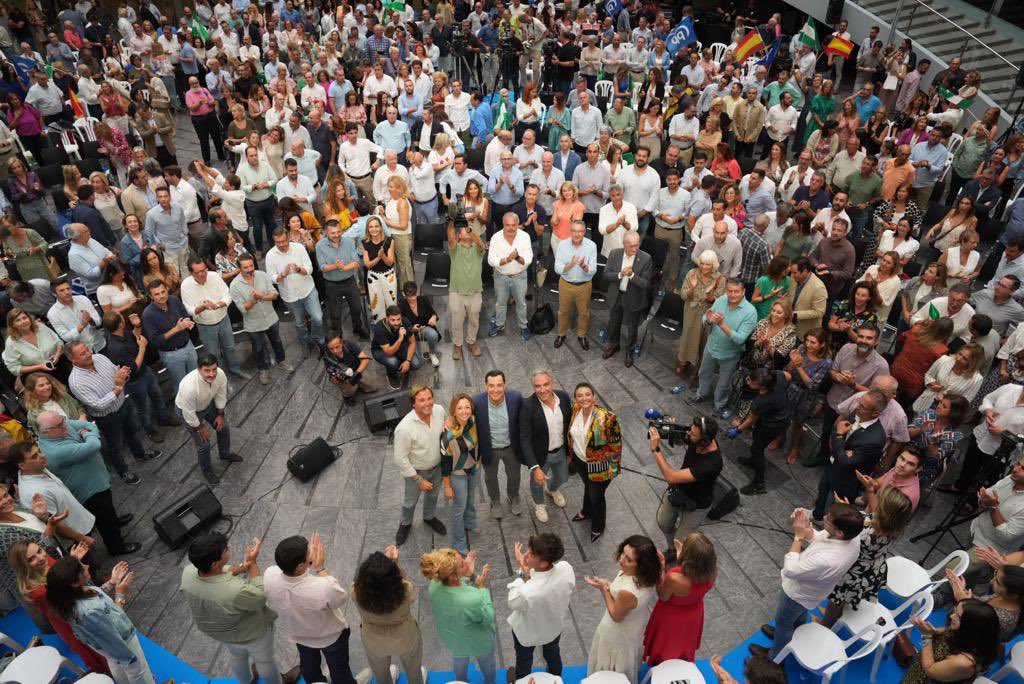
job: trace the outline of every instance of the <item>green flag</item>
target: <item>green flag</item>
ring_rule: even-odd
[[[190,29],[194,37],[201,38],[204,42],[208,40],[210,32],[208,28],[198,21],[198,19],[194,18],[191,24]]]
[[[813,18],[808,17],[798,37],[798,42],[809,46],[814,51],[820,50],[821,45],[818,36],[817,24]]]
[[[963,109],[967,109],[971,107],[973,103],[973,98],[962,98],[956,93],[942,86],[938,86],[937,91],[939,95],[953,106]]]
[[[929,308],[928,313],[930,319],[936,320],[942,316],[934,304],[929,304]]]
[[[502,99],[499,107],[497,116],[495,120],[495,130],[511,130],[511,115],[508,110],[506,100]]]
[[[404,12],[406,9],[406,3],[401,0],[392,0],[385,4],[385,8],[393,10],[397,12]]]

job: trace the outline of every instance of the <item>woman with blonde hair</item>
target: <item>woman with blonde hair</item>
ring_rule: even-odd
[[[467,532],[480,533],[475,505],[475,492],[479,484],[480,463],[479,444],[472,397],[465,393],[455,393],[450,403],[449,412],[441,438],[441,466],[444,494],[451,506],[451,541],[454,548],[464,554],[468,552]]]
[[[451,140],[448,134],[443,132],[437,134],[431,150],[427,158],[428,163],[432,166],[436,178],[440,179],[445,172],[452,168],[455,156],[455,152],[451,145]]]
[[[47,373],[37,371],[29,374],[24,381],[25,390],[23,398],[27,413],[28,427],[38,434],[37,416],[44,411],[53,411],[71,420],[88,420],[87,414],[81,403],[72,395],[64,384]]]
[[[449,93],[448,88],[448,77],[444,72],[438,71],[433,74],[433,88],[431,100],[435,115],[444,111],[444,105],[445,99]]]
[[[383,223],[390,231],[394,245],[398,282],[415,281],[415,276],[411,259],[412,238],[411,215],[411,202],[407,199],[408,193],[408,187],[404,179],[398,176],[393,176],[386,182],[390,197],[383,207],[378,207],[377,212]]]
[[[937,359],[925,374],[924,381],[925,389],[913,404],[914,411],[919,412],[932,407],[934,403],[945,396],[954,394],[962,396],[970,403],[975,397],[984,379],[980,371],[985,361],[985,351],[979,344],[969,343],[960,348],[955,354],[948,354]]]
[[[874,601],[886,580],[886,562],[890,545],[901,537],[914,511],[914,505],[907,495],[891,485],[879,488],[877,480],[864,477],[867,482],[867,509],[869,514],[865,519],[865,528],[860,537],[860,552],[858,558],[829,595],[827,604],[820,623],[830,628],[838,619],[847,605],[855,609],[863,602]],[[904,448],[915,452],[919,462],[924,458],[912,445]]]
[[[559,192],[559,198],[554,201],[551,220],[552,230],[550,240],[550,251],[555,253],[560,242],[570,237],[570,229],[573,222],[582,220],[585,212],[585,205],[580,201],[578,189],[572,182],[567,180],[561,186]]]
[[[1,245],[6,257],[12,258],[20,276],[20,280],[24,282],[34,279],[50,280],[60,272],[51,272],[51,263],[47,253],[48,243],[36,230],[25,227],[13,217],[9,220],[5,216],[0,227]]]
[[[385,234],[381,217],[374,214],[367,219],[365,230],[365,237],[362,242],[363,252],[363,265],[367,268],[366,283],[371,322],[372,324],[384,319],[387,307],[397,303],[397,281],[395,271],[395,243],[392,237]]]
[[[958,283],[969,284],[979,276],[982,267],[980,254],[977,249],[980,242],[980,237],[978,233],[972,230],[966,230],[960,234],[957,244],[952,245],[939,257],[938,261],[946,266],[947,272],[947,286],[951,287]]]
[[[81,172],[75,164],[67,164],[62,166],[62,173],[64,181],[63,188],[64,194],[70,206],[73,207],[78,203],[78,189],[89,182],[82,177]]]
[[[704,126],[699,132],[694,146],[697,152],[703,152],[707,156],[715,156],[718,144],[722,141],[722,132],[721,128],[720,117],[709,115]]]
[[[939,222],[932,226],[921,238],[922,242],[930,243],[931,254],[942,253],[958,242],[961,234],[967,230],[975,231],[978,221],[974,210],[975,200],[969,195],[962,195]]]
[[[683,540],[674,539],[674,556],[676,564],[669,567],[667,562],[658,585],[658,599],[646,628],[644,639],[644,660],[651,667],[667,660],[678,659],[694,662],[696,653],[700,646],[704,622],[704,597],[712,588],[717,575],[717,557],[713,543],[706,535],[700,532],[689,533]]]
[[[725,293],[725,276],[720,273],[718,256],[711,250],[706,250],[697,257],[697,265],[689,271],[684,279],[680,293],[684,303],[684,322],[682,334],[680,338],[675,371],[678,375],[684,375],[692,368],[695,373],[707,339],[707,331],[702,319],[715,299]]]
[[[477,576],[475,584],[470,584],[470,579],[476,572],[476,551],[464,556],[455,549],[448,548],[425,553],[420,557],[420,571],[429,580],[428,595],[432,608],[434,623],[441,641],[452,655],[455,678],[467,682],[469,660],[475,660],[483,676],[484,684],[494,684],[496,673],[495,650],[495,612],[490,593],[486,587],[491,566],[485,565]]]
[[[935,319],[927,318],[916,323],[897,338],[902,344],[901,350],[891,362],[890,373],[898,382],[897,401],[908,410],[914,400],[918,398],[925,389],[924,376],[936,361],[944,356],[948,351],[947,340],[953,330],[953,323],[947,316]]]
[[[888,320],[893,305],[901,289],[902,281],[900,277],[902,266],[899,253],[893,250],[884,253],[879,260],[864,272],[863,279],[875,283],[881,302],[876,311],[878,321],[884,325]]]
[[[2,357],[3,362],[13,376],[23,376],[33,372],[53,373],[64,382],[70,374],[63,357],[63,345],[61,340],[52,329],[37,320],[20,307],[14,307],[7,314],[6,326],[8,335],[5,341]]]
[[[107,174],[97,171],[89,175],[89,181],[94,189],[94,205],[115,232],[119,238],[124,234],[118,230],[122,223],[125,214],[120,207],[118,200],[121,190],[110,185]]]

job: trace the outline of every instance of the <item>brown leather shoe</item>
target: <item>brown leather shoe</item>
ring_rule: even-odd
[[[590,347],[588,338],[584,336],[585,337],[578,337],[578,341],[581,348],[585,351],[589,351]]]
[[[618,352],[620,348],[616,345],[617,346],[610,346],[605,348],[602,354],[602,359],[608,359],[614,355]]]

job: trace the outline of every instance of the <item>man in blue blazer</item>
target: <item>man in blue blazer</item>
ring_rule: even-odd
[[[999,236],[991,234],[992,229],[998,229],[998,225],[994,225],[992,212],[1003,196],[999,187],[995,185],[993,169],[985,169],[979,178],[967,181],[961,190],[959,197],[969,196],[974,202],[975,214],[978,220],[978,231],[981,235],[983,240],[990,242]]]
[[[562,171],[565,179],[571,179],[575,169],[582,161],[580,156],[573,149],[573,143],[571,137],[567,134],[563,134],[559,141],[559,149],[553,151],[554,157],[554,167]]]
[[[567,392],[554,388],[552,376],[546,371],[535,371],[531,378],[534,394],[523,400],[519,417],[520,442],[522,454],[522,462],[530,471],[530,487],[536,519],[542,523],[548,522],[545,495],[550,496],[556,507],[565,508],[566,502],[563,494],[557,490],[568,480],[567,441],[572,404]]]
[[[492,518],[501,519],[503,515],[502,502],[498,479],[499,464],[504,463],[506,475],[506,495],[512,513],[517,516],[522,513],[519,493],[522,455],[518,425],[520,409],[523,399],[522,394],[514,389],[507,389],[505,374],[499,370],[489,370],[485,376],[486,391],[473,396],[474,411],[477,425],[479,454],[484,466],[484,478],[490,502]]]

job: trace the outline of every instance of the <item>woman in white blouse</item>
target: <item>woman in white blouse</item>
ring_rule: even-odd
[[[525,130],[532,129],[535,133],[536,139],[540,141],[541,129],[540,122],[544,107],[537,93],[537,84],[530,82],[524,86],[521,97],[516,103],[515,112],[516,122],[515,126],[516,140],[521,142]]]
[[[902,266],[906,266],[915,256],[920,246],[919,242],[911,236],[912,224],[907,218],[901,218],[896,224],[895,230],[885,230],[881,235],[876,252],[876,257],[879,258],[887,252],[894,251],[898,253]]]
[[[980,255],[977,249],[980,239],[979,234],[972,230],[965,230],[961,235],[957,243],[947,249],[939,258],[939,263],[945,264],[947,271],[947,285],[951,286],[959,282],[968,284],[979,275],[981,268]]]
[[[901,283],[900,274],[902,270],[899,254],[895,251],[890,251],[883,254],[877,263],[869,267],[863,275],[864,279],[875,283],[877,290],[882,302],[876,309],[876,314],[880,325],[884,325],[888,318],[893,304],[901,289]]]
[[[143,300],[131,276],[127,274],[125,267],[119,261],[111,261],[104,270],[101,283],[96,292],[97,299],[104,313],[113,311],[124,315],[141,312],[139,305]]]
[[[925,391],[914,401],[913,408],[917,413],[931,407],[935,401],[941,400],[945,395],[954,394],[963,396],[970,402],[975,398],[983,380],[980,370],[984,361],[984,350],[980,345],[971,343],[962,347],[953,355],[946,355],[936,360],[925,375]]]
[[[451,145],[449,135],[445,133],[439,133],[435,138],[434,144],[427,158],[428,163],[433,167],[435,178],[440,179],[442,175],[452,168],[455,156],[455,152]]]

